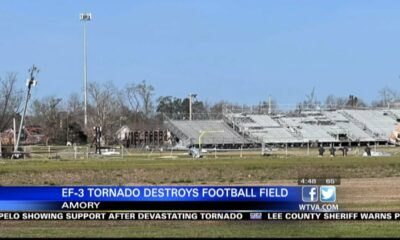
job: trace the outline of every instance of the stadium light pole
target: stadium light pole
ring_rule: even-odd
[[[271,110],[271,97],[269,94],[268,101],[268,115],[271,115],[272,111]]]
[[[193,99],[197,97],[197,94],[194,94],[190,93],[189,96],[189,121],[193,120],[192,119],[192,103]]]
[[[83,21],[83,31],[84,29],[83,36],[83,55],[84,75],[84,122],[85,128],[87,125],[87,51],[86,32],[86,22],[90,21],[92,18],[92,14],[90,13],[80,13],[80,20]]]

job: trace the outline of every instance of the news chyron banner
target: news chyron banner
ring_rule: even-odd
[[[362,213],[339,213],[339,206],[336,202],[336,186],[187,186],[66,186],[64,187],[0,187],[0,220],[360,220],[364,218],[381,218],[387,220],[395,220],[400,219],[400,213],[375,213],[375,215],[362,215]]]
[[[275,187],[255,186],[151,186],[136,186],[132,187],[120,186],[87,186],[75,187],[0,187],[0,211],[51,211],[74,210],[105,210],[109,211],[118,210],[140,211],[177,210],[201,210],[210,211],[221,210],[225,211],[232,210],[282,211],[313,211],[324,210],[319,205],[319,192],[323,192],[318,187],[310,186],[299,187],[295,186],[287,187],[279,186]],[[328,200],[333,203],[337,200],[333,190],[333,198]],[[331,205],[334,210],[338,205]]]

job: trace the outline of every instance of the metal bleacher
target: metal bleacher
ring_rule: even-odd
[[[269,143],[301,143],[302,141],[301,139],[297,138],[290,133],[287,129],[280,127],[278,128],[267,128],[261,131],[254,131],[250,132],[251,135],[260,140],[260,142]]]
[[[267,115],[255,115],[253,114],[248,116],[259,126],[268,128],[273,127],[280,127],[279,123],[278,123],[269,116]]]
[[[311,141],[326,142],[330,143],[333,142],[337,142],[337,139],[331,135],[328,131],[332,132],[336,132],[340,130],[334,126],[318,125],[317,120],[309,117],[308,118],[294,117],[285,117],[281,120],[290,127],[296,129],[301,135],[304,142]]]
[[[179,129],[180,133],[184,135],[185,140],[191,145],[199,143],[199,137],[202,131],[208,131],[202,136],[201,143],[204,145],[221,145],[232,144],[230,145],[239,144],[243,144],[249,142],[227,125],[224,121],[220,120],[194,120],[190,121],[182,120],[170,120],[169,123],[175,128],[171,130],[174,134],[175,133],[174,129]]]
[[[360,123],[355,119],[339,111],[326,111],[317,113],[316,112],[306,113],[302,116],[294,117],[289,117],[281,116],[274,119],[267,115],[243,114],[232,114],[227,118],[235,122],[240,132],[245,131],[248,136],[258,139],[258,142],[273,143],[285,143],[283,142],[294,143],[316,142],[325,143],[354,142],[372,142],[386,139],[382,133],[376,134],[373,130],[377,131],[377,127],[373,127],[371,131],[365,124]],[[393,126],[394,120],[382,114],[386,122],[379,121],[386,127],[378,126],[381,133],[383,128],[389,130],[394,130]],[[397,112],[400,116],[400,111]],[[378,114],[379,118],[382,116]]]
[[[299,138],[298,138],[295,132],[291,132],[291,130],[285,126],[281,126],[281,124],[267,115],[247,114],[231,114],[226,118],[233,122],[233,125],[238,127],[238,131],[252,139],[260,143],[262,142],[267,143],[280,143],[295,142],[299,143],[303,141]]]
[[[313,143],[334,144],[354,144],[378,142],[388,142],[390,133],[396,128],[397,123],[400,119],[400,110],[393,109],[379,110],[362,110],[346,109],[344,110],[334,110],[307,112],[302,112],[301,114],[283,115],[276,115],[240,113],[227,113],[223,114],[222,120],[195,120],[191,121],[183,120],[167,120],[166,124],[169,130],[178,138],[186,143],[186,145],[194,145],[199,143],[198,139],[201,131],[220,131],[206,133],[202,138],[202,144],[207,145],[240,145],[247,144],[251,145],[264,143],[269,144],[301,144],[309,142]]]
[[[345,131],[348,136],[350,141],[361,142],[371,142],[376,140],[365,131],[359,127],[354,123],[349,121],[349,119],[348,119],[338,112],[336,111],[326,111],[328,112],[324,112],[324,115],[332,121],[337,126]]]
[[[390,115],[393,116],[396,121],[399,120],[400,120],[400,110],[396,109],[391,109],[385,112],[392,114]]]
[[[373,136],[376,141],[384,141],[388,139],[392,131],[395,129],[397,122],[394,118],[389,115],[382,110],[340,110],[339,112],[343,114],[348,117],[351,121],[355,122],[357,125],[362,127],[362,129],[368,132],[372,132]]]

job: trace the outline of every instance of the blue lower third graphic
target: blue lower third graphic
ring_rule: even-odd
[[[274,211],[298,211],[299,204],[304,203],[304,198],[308,201],[318,201],[319,191],[318,187],[302,191],[302,187],[294,186],[182,186],[68,186],[36,187],[14,186],[10,187],[0,186],[0,211],[60,211],[89,209],[88,207],[99,210],[127,210],[132,211],[155,210],[218,210],[223,211],[227,210]],[[260,214],[252,214],[254,219],[259,218]]]

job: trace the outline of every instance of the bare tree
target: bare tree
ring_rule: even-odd
[[[325,107],[332,110],[335,109],[339,109],[344,108],[347,102],[347,100],[345,98],[341,97],[337,97],[333,95],[329,95],[325,100]]]
[[[32,102],[31,109],[31,116],[28,122],[27,120],[27,125],[31,125],[40,126],[44,132],[47,136],[50,143],[65,143],[64,131],[60,123],[63,117],[61,114],[64,109],[60,106],[61,98],[57,98],[54,96],[46,97],[40,100],[37,99]]]
[[[154,94],[154,88],[152,85],[148,85],[144,79],[141,83],[136,86],[138,95],[139,96],[142,103],[142,110],[145,116],[148,117],[149,117],[152,112],[154,111],[154,107],[152,98]]]
[[[297,104],[296,103],[296,108],[295,113],[300,114],[304,110],[315,110],[319,108],[321,104],[320,102],[315,99],[315,88],[313,88],[311,92],[311,93],[306,95],[306,99],[304,101]]]
[[[84,105],[81,99],[81,96],[77,93],[72,93],[68,98],[67,107],[67,111],[74,114],[74,115],[78,116],[79,114],[81,117],[84,111]]]
[[[0,133],[9,127],[12,120],[19,112],[21,107],[22,97],[22,91],[16,87],[17,77],[16,73],[8,73],[4,79],[0,78]]]
[[[384,88],[379,91],[380,98],[381,96],[380,102],[380,106],[383,107],[390,107],[390,104],[394,102],[399,98],[398,94],[395,90],[388,88],[390,87],[386,87]]]
[[[87,142],[87,137],[83,130],[84,126],[84,104],[81,97],[78,93],[73,93],[68,97],[68,101],[66,105],[67,117],[66,115],[64,130],[65,128],[65,140],[68,142],[75,143],[79,144]]]
[[[131,119],[131,121],[135,122],[136,126],[139,122],[142,122],[142,118],[143,118],[142,114],[140,110],[141,108],[141,104],[138,87],[135,83],[130,83],[126,84],[124,89],[122,90],[121,91],[119,95],[119,99],[122,109],[123,121],[125,125],[129,122],[128,119]]]
[[[138,112],[140,108],[139,91],[138,86],[133,83],[128,83],[130,84],[127,84],[124,90],[124,95],[125,93],[126,98],[131,110],[135,113],[139,113]]]
[[[89,122],[91,127],[98,126],[102,127],[103,135],[105,140],[107,144],[112,143],[115,139],[115,133],[121,125],[121,102],[118,97],[119,91],[111,82],[101,85],[95,82],[91,82],[88,89],[90,100],[90,107]]]
[[[307,109],[308,110],[314,110],[319,107],[320,103],[320,102],[315,99],[315,88],[314,86],[311,92],[311,93],[306,95],[306,99],[303,103],[303,108]]]

